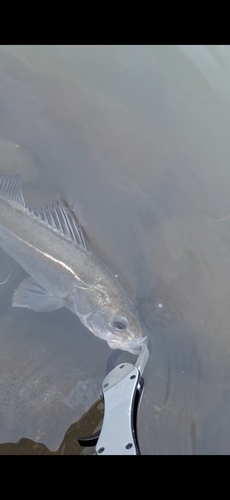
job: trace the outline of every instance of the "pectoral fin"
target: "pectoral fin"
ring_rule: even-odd
[[[40,285],[37,281],[30,277],[28,277],[22,281],[18,287],[14,292],[12,300],[12,305],[15,307],[26,307],[38,312],[46,312],[55,310],[66,306],[66,297],[61,297],[53,296],[50,292]]]

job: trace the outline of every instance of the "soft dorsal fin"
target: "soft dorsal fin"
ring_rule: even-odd
[[[10,176],[8,175],[0,176],[0,196],[19,204],[23,206],[26,206],[24,198],[22,194],[21,187],[22,182],[21,178],[21,174],[17,175]]]
[[[41,220],[48,226],[54,229],[59,231],[67,237],[71,239],[81,246],[87,249],[86,245],[85,240],[82,229],[80,225],[74,215],[69,208],[64,206],[57,201],[57,203],[51,207],[46,206],[46,207],[39,210],[33,210],[29,208],[29,211]]]

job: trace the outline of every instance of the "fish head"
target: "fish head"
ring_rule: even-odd
[[[102,339],[106,340],[110,348],[124,350],[136,355],[139,355],[144,344],[147,344],[148,340],[142,328],[136,311],[132,304],[128,299],[125,308],[123,304],[110,303],[105,304],[96,310],[87,317],[87,326],[94,334]]]
[[[115,310],[111,316],[109,323],[107,343],[113,349],[120,349],[137,355],[140,354],[143,344],[147,344],[148,339],[142,329],[137,313],[134,311],[129,310],[119,311]]]

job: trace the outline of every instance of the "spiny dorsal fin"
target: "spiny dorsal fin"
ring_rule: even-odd
[[[74,215],[69,208],[66,207],[57,201],[57,203],[51,207],[46,206],[46,207],[39,210],[33,210],[29,208],[29,211],[41,220],[48,226],[60,232],[77,243],[78,244],[86,249],[86,245],[84,237],[83,232],[80,225],[77,221]]]
[[[0,176],[0,196],[7,199],[19,204],[26,207],[25,203],[23,195],[22,196],[21,185],[22,181],[21,180],[21,174],[17,175],[10,176],[8,175]]]
[[[21,174],[10,176],[8,175],[0,176],[0,196],[23,206],[27,208],[29,212],[37,217],[41,220],[48,226],[58,231],[67,237],[71,239],[81,246],[87,249],[82,229],[76,218],[69,208],[58,202],[50,208],[47,206],[38,210],[31,210],[26,204],[21,189],[22,180],[21,179]]]

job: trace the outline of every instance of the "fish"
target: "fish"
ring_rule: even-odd
[[[28,275],[14,291],[12,299],[12,306],[29,308],[37,312],[48,312],[64,307],[76,314],[85,327],[97,337],[106,341],[110,348],[123,350],[138,355],[148,339],[142,327],[136,310],[131,300],[109,268],[100,258],[87,248],[83,231],[75,216],[69,207],[58,201],[50,207],[46,207],[39,210],[32,209],[26,205],[22,192],[22,175],[11,175],[0,176],[0,247],[21,266]]]

